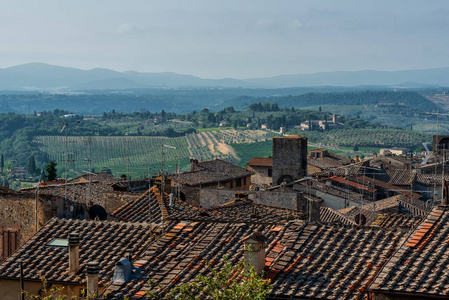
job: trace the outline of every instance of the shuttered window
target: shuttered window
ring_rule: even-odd
[[[19,246],[19,231],[16,229],[3,229],[1,233],[2,244],[2,252],[1,250],[2,259],[5,259],[13,253]]]

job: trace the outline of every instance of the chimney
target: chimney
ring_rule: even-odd
[[[196,171],[198,167],[198,160],[194,159],[190,159],[191,165],[191,171]]]
[[[377,158],[377,152],[374,152],[373,155],[374,158]]]
[[[123,258],[116,264],[114,272],[113,283],[124,283],[128,281],[131,275],[131,269],[132,271],[131,263],[127,258]]]
[[[332,120],[333,124],[334,124],[338,123],[336,121],[336,114],[333,114],[332,116]]]
[[[125,254],[125,258],[128,259],[128,260],[131,264],[132,266],[132,257],[135,251],[135,248],[134,247],[130,247],[126,253]]]
[[[359,156],[357,154],[356,156],[355,159],[356,157],[356,162],[359,162]]]
[[[169,196],[169,207],[173,207],[173,193],[170,193]]]
[[[94,262],[89,262],[87,265],[87,297],[91,298],[95,298],[98,294],[98,282],[99,266],[99,262],[97,261],[92,261]]]
[[[267,238],[259,232],[255,231],[250,235],[242,239],[244,246],[244,251],[245,267],[249,268],[253,267],[256,273],[260,274],[263,270],[265,266],[265,251]]]
[[[68,238],[69,242],[69,275],[75,275],[79,270],[79,248],[80,238],[78,233],[74,232],[69,234]]]

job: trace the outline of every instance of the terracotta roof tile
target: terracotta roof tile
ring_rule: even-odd
[[[154,239],[150,224],[97,221],[87,221],[53,218],[29,240],[0,265],[0,278],[19,278],[19,271],[18,260],[23,259],[24,277],[28,279],[40,280],[40,274],[50,282],[74,282],[85,284],[87,263],[96,260],[101,261],[100,268],[100,285],[110,284],[114,268],[119,259],[124,257],[125,253],[133,249],[135,258],[139,257],[147,247]],[[67,239],[70,232],[77,232],[80,236],[80,271],[74,276],[69,276],[68,271],[68,247],[50,246],[49,244],[54,238]]]
[[[220,159],[215,159],[213,160],[198,162],[196,166],[197,170],[173,175],[172,180],[178,180],[182,183],[192,186],[198,186],[201,184],[205,184],[217,182],[222,182],[238,178],[240,178],[252,175],[253,173],[243,168]]]
[[[253,166],[271,167],[273,166],[273,159],[271,158],[265,158],[255,157],[246,163],[246,165]]]
[[[385,266],[382,271],[377,277],[371,287],[373,290],[380,291],[387,293],[398,293],[405,294],[420,293],[426,296],[449,296],[449,273],[446,272],[449,268],[449,260],[447,254],[449,245],[445,242],[449,235],[449,212],[448,207],[443,206],[434,208],[421,225],[420,225],[407,237],[407,241],[394,255]]]
[[[185,225],[192,228],[193,235],[180,231],[174,232],[173,240],[185,246],[181,248],[170,248],[171,242],[160,239],[152,243],[143,257],[148,263],[143,267],[145,272],[140,275],[138,281],[145,281],[150,278],[168,290],[181,283],[193,280],[199,275],[210,276],[212,268],[219,268],[223,266],[225,254],[231,263],[235,263],[243,259],[243,249],[242,238],[259,230],[267,239],[265,277],[272,280],[272,296],[282,297],[309,298],[317,297],[329,299],[356,299],[367,296],[367,287],[386,261],[405,239],[402,234],[380,229],[372,230],[364,228],[327,226],[301,223],[297,221],[290,221],[279,230],[279,226],[269,225],[262,228],[255,224],[215,223],[194,222]],[[110,296],[112,298],[131,296],[137,291],[133,286],[121,285],[111,289],[121,291]],[[145,284],[144,289],[158,293],[159,289]],[[207,261],[215,263],[206,265]]]
[[[173,202],[171,207],[168,196],[164,196],[164,202],[162,203],[159,191],[154,187],[150,191],[123,205],[110,215],[122,221],[135,222],[146,222],[161,223],[161,219],[162,213],[167,220],[186,220],[209,221],[236,222],[244,222],[268,224],[281,224],[294,219],[305,219],[306,215],[303,211],[274,207],[266,205],[255,204],[251,201],[237,201],[233,202],[206,210],[192,206],[174,197]]]

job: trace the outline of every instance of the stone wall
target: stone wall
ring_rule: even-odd
[[[268,171],[270,169],[272,169],[272,167],[263,167],[257,166],[251,167],[253,166],[247,166],[247,170],[256,173],[253,175],[251,175],[251,183],[254,185],[271,185],[272,181],[272,177],[269,176]]]
[[[206,209],[213,207],[219,206],[234,201],[235,197],[235,195],[237,191],[231,190],[206,189],[199,189],[199,194],[198,192],[199,200],[199,207]]]
[[[103,195],[103,201],[102,205],[108,214],[109,215],[121,206],[130,201],[135,199],[141,195],[142,193],[117,192],[104,192]]]
[[[296,210],[301,210],[305,204],[307,206],[307,200],[295,192],[264,191],[247,191],[248,199],[253,201],[254,203],[259,204],[284,208]],[[199,205],[205,209],[222,205],[234,201],[235,197],[236,191],[228,190],[206,189],[198,189],[199,195]]]
[[[264,191],[257,191],[253,192],[249,195],[249,199],[253,201],[254,203],[259,204],[284,208],[296,210],[300,210],[301,206],[299,200],[298,194],[293,192]]]
[[[188,187],[182,187],[180,195],[181,195],[181,199],[192,205],[196,207],[201,207],[200,198],[200,191],[203,190],[215,190],[213,189],[204,189]]]
[[[63,212],[63,200],[62,198],[49,195],[37,195],[34,193],[19,193],[11,191],[13,192],[0,194],[0,233],[5,230],[17,230],[17,246],[21,245],[34,235],[45,223],[53,217]],[[3,253],[3,248],[2,241],[4,237],[0,235],[0,254]]]

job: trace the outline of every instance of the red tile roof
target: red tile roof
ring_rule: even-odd
[[[366,185],[361,184],[345,179],[341,177],[335,176],[333,176],[329,178],[330,180],[343,184],[348,185],[357,189],[367,191],[371,193],[375,192],[376,190],[371,189]]]
[[[185,172],[172,176],[172,180],[177,180],[184,184],[191,186],[198,186],[202,184],[206,184],[219,182],[223,182],[252,175],[253,173],[243,168],[223,160],[217,159],[207,161],[198,162],[196,171]]]
[[[251,201],[237,201],[233,202],[206,210],[192,206],[174,197],[173,202],[171,207],[168,195],[164,199],[163,203],[160,196],[159,190],[152,188],[150,191],[123,205],[110,215],[122,221],[133,222],[146,222],[161,223],[161,218],[163,214],[166,219],[173,220],[183,220],[235,222],[243,222],[269,224],[281,224],[293,219],[306,219],[306,214],[301,211],[256,204]]]
[[[403,295],[413,295],[449,297],[449,276],[448,272],[449,268],[448,248],[449,228],[449,210],[445,205],[440,207],[435,207],[422,223],[407,237],[407,243],[403,244],[388,262],[377,277],[371,287],[372,290],[386,293],[399,293]]]
[[[180,284],[194,280],[200,275],[211,276],[213,270],[223,266],[225,255],[232,264],[243,259],[243,247],[242,238],[259,230],[267,239],[265,277],[272,280],[272,297],[335,299],[358,299],[367,296],[367,288],[386,262],[404,240],[404,235],[398,232],[352,227],[341,227],[307,224],[296,221],[279,226],[271,225],[263,227],[249,224],[192,222],[176,227],[151,245],[140,260],[147,262],[137,271],[138,277],[131,283],[110,285],[111,298],[117,299],[132,296],[141,291],[149,291],[162,294]],[[159,287],[149,285],[145,282],[150,278],[157,283]]]
[[[320,222],[323,223],[333,224],[334,223],[339,223],[347,225],[356,225],[356,223],[354,219],[350,219],[340,212],[332,209],[328,207],[321,207],[320,210]]]
[[[19,269],[18,260],[23,259],[24,275],[25,279],[40,280],[41,275],[49,282],[61,282],[86,284],[86,267],[88,263],[96,260],[100,262],[100,285],[106,285],[111,283],[115,265],[127,252],[134,248],[134,258],[139,257],[154,239],[154,232],[149,224],[99,221],[87,221],[53,218],[29,240],[0,265],[0,278],[19,279]],[[52,246],[48,245],[54,238],[66,239],[71,232],[77,232],[80,236],[80,269],[78,273],[72,276],[68,274],[69,263],[67,247]]]
[[[271,158],[266,158],[254,157],[249,161],[245,164],[252,166],[267,167],[272,167],[273,165],[273,159]]]

